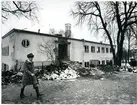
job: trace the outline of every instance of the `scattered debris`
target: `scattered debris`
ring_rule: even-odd
[[[34,70],[36,71],[35,76],[36,74],[37,78],[41,78],[43,80],[57,80],[72,79],[80,77],[91,77],[91,78],[103,80],[104,79],[103,77],[107,72],[107,74],[111,73],[115,71],[127,71],[135,73],[137,73],[137,67],[131,67],[130,65],[126,66],[122,65],[121,67],[112,66],[108,65],[102,65],[95,67],[90,67],[88,68],[82,67],[82,63],[81,62],[67,61],[62,61],[60,65],[60,66],[55,65],[51,64],[47,66],[44,67],[43,71],[38,69],[39,70]],[[10,71],[3,71],[2,74],[2,84],[15,83],[21,83],[22,77],[23,77],[23,73],[21,72],[13,72],[12,70]]]

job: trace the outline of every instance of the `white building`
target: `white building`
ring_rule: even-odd
[[[55,52],[54,55],[57,57],[55,58],[65,59],[73,61],[77,61],[81,62],[83,66],[88,66],[91,62],[91,60],[96,60],[100,61],[97,63],[101,64],[105,64],[109,61],[112,60],[112,54],[110,50],[110,46],[111,45],[102,43],[90,41],[77,39],[69,37],[63,37],[59,35],[51,35],[38,32],[26,31],[27,30],[12,29],[12,30],[2,37],[2,70],[10,70],[13,65],[15,65],[15,61],[17,60],[20,62],[24,62],[27,58],[27,56],[25,56],[29,53],[33,53],[35,55],[34,59],[34,63],[37,65],[41,65],[41,62],[44,62],[44,64],[47,64],[51,62],[50,58],[49,60],[47,56],[41,53],[40,53],[38,45],[46,42],[43,41],[49,42],[53,42],[55,48],[53,48]]]

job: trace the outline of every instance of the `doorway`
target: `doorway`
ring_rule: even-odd
[[[66,44],[59,44],[58,48],[59,46],[59,56],[60,60],[67,60],[68,58],[68,52],[67,48],[68,50],[68,45]]]

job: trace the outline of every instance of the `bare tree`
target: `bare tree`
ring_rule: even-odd
[[[2,21],[3,23],[7,20],[13,15],[19,18],[22,17],[22,16],[27,18],[28,19],[34,20],[38,20],[37,13],[39,9],[39,8],[35,1],[2,1],[2,5],[1,10]]]
[[[53,35],[57,34],[61,35],[65,35],[65,34],[64,30],[60,29],[59,31],[54,29],[55,28],[50,28],[49,30],[49,34]]]
[[[43,38],[43,43],[38,44],[38,52],[46,56],[47,60],[50,60],[54,65],[55,61],[55,44],[54,40],[48,40],[48,41]]]
[[[135,24],[130,26],[130,28],[132,32],[132,38],[133,36],[136,40],[135,44],[137,45],[137,23]]]
[[[56,30],[54,28],[50,28],[49,30],[49,34],[54,35],[56,34]]]
[[[103,30],[109,41],[111,48],[113,56],[115,66],[116,65],[121,66],[121,62],[123,49],[123,44],[125,36],[125,34],[127,27],[131,25],[136,23],[137,21],[136,19],[135,21],[135,17],[137,17],[135,14],[137,11],[137,4],[136,2],[128,1],[130,2],[125,1],[117,2],[119,1],[112,2],[114,1],[102,2],[94,1],[88,2],[78,1],[77,3],[76,1],[75,9],[72,10],[72,15],[76,18],[78,18],[77,24],[82,24],[85,22],[87,22],[88,26],[93,30],[94,30],[98,31]],[[112,39],[112,34],[111,30],[113,26],[113,24],[116,24],[116,34],[117,48],[117,52],[115,52],[114,43]]]
[[[128,27],[126,32],[125,43],[126,47],[127,45],[127,49],[128,57],[127,55],[128,59],[128,63],[129,62],[129,58],[131,54],[130,51],[134,46],[135,45],[135,41],[134,32],[133,32],[131,27]]]
[[[59,29],[59,34],[64,35],[65,35],[65,31],[61,29],[60,31]]]

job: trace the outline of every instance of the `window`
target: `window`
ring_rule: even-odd
[[[98,61],[99,66],[100,65],[100,61]]]
[[[102,64],[103,65],[105,65],[105,61],[103,59]]]
[[[5,56],[9,56],[9,46],[5,46],[7,47],[3,47],[2,50],[2,55]]]
[[[110,54],[112,51],[110,47],[110,49]]]
[[[89,46],[85,45],[84,48],[85,48],[85,52],[87,52],[88,54],[89,50]]]
[[[100,47],[98,47],[97,52],[98,53],[100,53]]]
[[[91,52],[94,53],[95,53],[95,46],[91,46]]]
[[[105,53],[105,50],[103,46],[102,49],[102,53]]]
[[[108,48],[106,48],[106,53],[108,53]]]
[[[22,46],[26,48],[30,45],[29,40],[25,39],[23,40],[22,41]]]
[[[110,62],[109,60],[106,60],[106,61],[107,66]]]
[[[9,70],[9,66],[7,64],[3,63],[2,64],[2,70],[5,71]]]
[[[85,67],[89,67],[89,62],[85,62]]]

